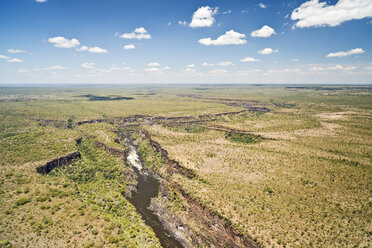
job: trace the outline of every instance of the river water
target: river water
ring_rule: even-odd
[[[165,248],[179,248],[183,247],[178,241],[171,237],[168,231],[164,227],[157,216],[149,208],[151,203],[151,199],[158,196],[159,188],[160,184],[158,180],[150,173],[145,170],[142,162],[139,157],[137,150],[130,139],[127,136],[124,140],[126,145],[128,149],[128,153],[127,160],[135,172],[138,178],[137,185],[137,192],[132,192],[132,197],[128,199],[136,208],[139,213],[140,213],[146,224],[150,226],[154,231],[161,244]]]

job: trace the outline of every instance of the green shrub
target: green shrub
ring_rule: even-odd
[[[8,248],[13,247],[10,241],[8,240],[3,240],[1,241],[0,242],[0,248]]]
[[[15,203],[16,206],[19,206],[24,205],[32,201],[30,200],[32,199],[26,198],[22,198],[18,199]]]
[[[225,138],[231,141],[240,143],[249,144],[257,143],[261,141],[262,139],[262,138],[253,134],[246,133],[228,132],[225,136]]]

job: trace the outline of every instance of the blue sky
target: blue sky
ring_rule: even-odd
[[[214,1],[200,0],[175,1],[169,0],[32,0],[0,0],[0,84],[28,84],[95,83],[109,84],[124,83],[372,83],[372,0],[336,0],[324,2],[320,0],[299,1],[229,0]]]

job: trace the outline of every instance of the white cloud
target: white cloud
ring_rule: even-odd
[[[20,53],[25,52],[24,50],[16,49],[8,49],[8,51],[7,49],[8,53],[14,53],[12,54],[16,53]]]
[[[341,65],[335,65],[337,66],[329,67],[327,68],[330,70],[340,70],[347,71],[354,70],[357,68],[354,66],[345,67]]]
[[[157,62],[151,62],[147,64],[147,66],[152,67],[158,67],[161,65]]]
[[[340,71],[351,71],[356,69],[356,67],[354,66],[345,66],[347,67],[340,65],[336,65],[334,66],[324,67],[318,66],[314,66],[308,69],[310,70],[308,71],[321,72]]]
[[[136,71],[130,67],[119,67],[115,65],[112,65],[110,68],[106,69],[98,69],[99,72],[104,73],[110,73],[116,71],[130,71],[128,72],[132,73]]]
[[[47,0],[34,0],[39,3],[43,3],[47,2]]]
[[[139,39],[137,40],[146,39],[150,39],[152,38],[150,34],[148,32],[144,27],[139,27],[141,28],[136,28],[133,32],[129,33],[125,33],[120,36],[121,38],[126,39]]]
[[[19,73],[24,73],[29,71],[26,69],[20,69],[16,71]]]
[[[186,23],[188,22],[184,21],[179,20],[178,23],[180,25],[184,25],[184,26],[188,24]]]
[[[188,72],[196,72],[196,69],[194,68],[186,68],[185,71]]]
[[[206,62],[204,62],[200,65],[205,66],[214,66],[214,64],[210,64]]]
[[[355,19],[362,19],[368,17],[372,17],[372,0],[340,0],[334,5],[329,5],[325,2],[319,2],[319,0],[311,0],[303,3],[297,8],[292,12],[291,19],[294,20],[298,20],[295,25],[295,27],[303,28],[308,27],[314,27],[331,26],[331,27],[339,25],[344,22],[349,21]]]
[[[87,50],[91,53],[105,53],[109,52],[105,49],[98,47],[92,47]]]
[[[345,52],[343,51],[338,52],[334,53],[330,53],[326,56],[327,58],[332,57],[343,57],[356,54],[361,54],[365,52],[362,48],[356,48]]]
[[[131,50],[136,49],[135,45],[133,44],[130,44],[123,46],[123,49],[126,50]]]
[[[228,71],[224,69],[216,69],[209,71],[209,74],[216,76],[221,75],[228,73]]]
[[[11,58],[9,57],[4,55],[0,55],[0,59],[10,60],[9,59]]]
[[[317,66],[314,66],[308,69],[311,71],[325,71],[325,68]]]
[[[166,25],[170,26],[171,24],[171,22],[167,22],[169,23]]]
[[[244,44],[247,42],[244,38],[247,36],[244,34],[243,34],[233,31],[235,30],[229,30],[231,31],[227,31],[224,35],[219,36],[216,40],[212,40],[211,38],[204,38],[199,40],[199,43],[205,45],[239,45]]]
[[[66,67],[59,65],[54,65],[56,66],[51,66],[43,68],[37,69],[34,70],[36,71],[45,71],[58,70],[62,70],[66,69]]]
[[[77,39],[72,39],[70,40],[63,37],[53,37],[48,39],[48,42],[54,44],[55,47],[60,48],[72,48],[77,46],[81,44],[80,43]]]
[[[226,62],[223,61],[218,63],[215,65],[222,66],[227,66],[232,65],[234,64],[230,61],[226,61]]]
[[[258,52],[259,54],[264,55],[276,53],[278,52],[278,50],[274,50],[271,48],[266,48],[262,50],[259,50]]]
[[[262,37],[266,38],[272,36],[270,35],[276,34],[275,30],[267,25],[264,25],[261,29],[253,31],[251,34],[252,37]]]
[[[290,60],[293,62],[299,62],[300,60],[296,58]]]
[[[155,67],[151,68],[146,68],[145,71],[150,72],[158,72],[161,70],[159,68]]]
[[[21,59],[16,58],[12,58],[10,59],[6,62],[13,63],[19,63],[24,61]]]
[[[162,68],[156,67],[146,68],[145,71],[148,72],[157,72],[161,73],[166,70],[168,70],[171,68],[168,66],[166,66]]]
[[[241,58],[240,62],[256,62],[261,60],[254,58],[250,57],[246,57],[242,59]]]
[[[214,8],[212,8],[208,6],[204,6],[202,7],[201,7],[193,13],[193,15],[191,23],[190,22],[189,26],[194,28],[199,27],[211,27],[215,21],[214,15],[218,12],[218,7]]]
[[[261,3],[259,3],[259,7],[264,9],[265,8],[267,7],[265,4]]]
[[[287,68],[283,70],[283,72],[288,73],[298,73],[302,71],[298,68]]]
[[[185,66],[188,68],[194,68],[195,66],[195,64],[190,64]]]
[[[90,69],[94,68],[95,64],[96,63],[86,62],[80,65],[85,68]]]
[[[228,11],[222,12],[222,14],[230,14],[232,12],[230,8]]]
[[[98,47],[91,47],[83,46],[81,47],[76,49],[76,51],[87,51],[91,53],[107,53],[109,52],[105,49]]]

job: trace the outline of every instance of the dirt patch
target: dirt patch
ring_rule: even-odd
[[[355,114],[354,112],[336,112],[334,113],[324,113],[314,115],[322,119],[329,120],[335,120],[344,119],[348,116],[346,115]]]

